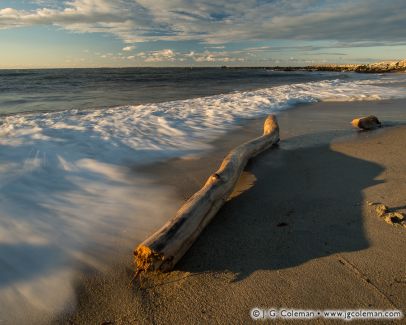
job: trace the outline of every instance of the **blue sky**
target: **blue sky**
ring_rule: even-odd
[[[315,0],[292,1],[288,0],[139,0],[1,0],[0,5],[0,68],[134,66],[217,66],[221,65],[238,66],[306,65],[317,63],[355,63],[406,58],[406,0],[355,0],[351,1]]]

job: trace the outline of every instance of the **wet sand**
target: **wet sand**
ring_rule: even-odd
[[[405,275],[406,255],[403,248],[406,244],[406,228],[390,225],[377,216],[374,208],[368,202],[380,202],[399,212],[406,211],[406,100],[375,102],[319,103],[288,110],[280,115],[281,143],[249,163],[233,198],[226,204],[173,271],[163,275],[144,276],[138,281],[132,281],[131,257],[118,260],[112,256],[112,269],[108,272],[79,279],[77,289],[77,304],[72,311],[57,318],[54,323],[89,324],[239,324],[250,322],[249,310],[254,307],[270,308],[321,309],[396,309],[406,311],[406,280]],[[236,145],[261,133],[263,119],[249,121],[241,127],[214,142],[215,149],[204,157],[172,160],[143,168],[144,172],[156,175],[156,181],[172,187],[178,195],[180,204],[200,187],[210,173],[216,169],[227,151]],[[360,132],[350,127],[351,118],[375,113],[387,127],[371,132]]]

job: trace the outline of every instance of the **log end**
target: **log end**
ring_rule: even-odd
[[[135,249],[134,254],[134,260],[137,272],[155,271],[159,270],[160,265],[163,263],[164,257],[147,246],[141,244]]]
[[[279,128],[277,120],[275,115],[269,115],[266,119],[264,123],[264,133],[262,134],[266,135],[273,134],[271,133],[278,132],[279,134]]]

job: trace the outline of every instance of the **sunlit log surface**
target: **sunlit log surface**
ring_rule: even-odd
[[[234,149],[226,156],[218,170],[210,176],[203,187],[183,204],[176,214],[161,228],[149,237],[136,248],[134,252],[136,268],[137,272],[159,271],[166,272],[172,270],[175,265],[187,251],[202,231],[212,219],[227,199],[232,192],[239,178],[249,159],[279,142],[279,127],[275,116],[271,115],[265,120],[263,135],[239,146]]]

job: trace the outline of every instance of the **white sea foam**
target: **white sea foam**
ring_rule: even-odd
[[[386,83],[404,82],[404,77],[394,76],[379,80],[346,81],[334,80],[288,85],[265,89],[153,104],[93,110],[22,114],[3,117],[0,121],[0,264],[2,268],[0,276],[0,315],[16,315],[16,305],[21,315],[21,305],[26,313],[58,311],[72,295],[73,270],[77,264],[100,268],[103,264],[103,256],[110,255],[120,243],[124,245],[139,240],[163,221],[174,208],[171,194],[164,189],[153,187],[148,180],[132,171],[134,165],[171,156],[183,155],[206,149],[208,141],[230,128],[240,119],[255,117],[285,109],[297,103],[328,101],[374,100],[406,97],[405,88],[385,87]]]

